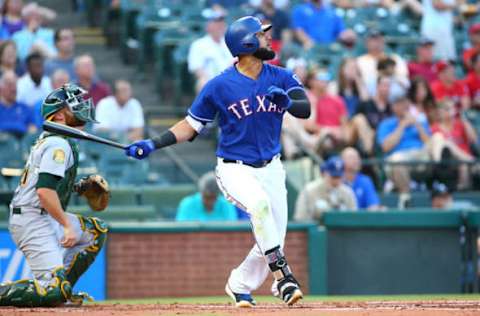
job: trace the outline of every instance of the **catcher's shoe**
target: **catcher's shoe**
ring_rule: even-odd
[[[62,305],[65,307],[79,307],[83,305],[84,301],[93,302],[94,300],[92,296],[85,292],[77,292],[79,293],[72,294],[70,298]]]
[[[303,294],[300,288],[298,283],[293,276],[289,276],[284,278],[278,282],[278,291],[282,300],[290,306],[294,304],[298,301],[303,298]]]
[[[243,308],[250,308],[256,305],[256,301],[254,300],[250,294],[244,294],[234,293],[231,289],[227,282],[225,289],[225,290],[228,295],[234,300],[235,304],[236,307]]]

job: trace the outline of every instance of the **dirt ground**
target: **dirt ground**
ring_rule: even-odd
[[[190,304],[155,304],[133,305],[118,304],[110,305],[90,305],[74,308],[20,308],[0,307],[0,315],[19,316],[29,315],[52,316],[78,316],[82,315],[95,316],[105,316],[126,315],[130,316],[151,315],[213,315],[217,316],[230,315],[257,315],[288,316],[293,315],[318,316],[375,316],[379,315],[386,316],[414,316],[473,315],[480,315],[480,301],[465,301],[453,300],[451,301],[414,301],[348,302],[334,302],[302,303],[291,308],[278,304],[262,304],[251,309],[239,309],[227,304],[194,305]]]

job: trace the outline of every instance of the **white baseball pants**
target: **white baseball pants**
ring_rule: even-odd
[[[48,286],[51,280],[51,272],[55,269],[61,266],[67,268],[70,264],[74,256],[92,243],[94,237],[91,233],[82,230],[80,222],[77,216],[70,213],[66,213],[74,228],[77,241],[74,247],[68,248],[63,248],[60,244],[64,234],[63,227],[52,217],[49,214],[41,215],[40,210],[32,209],[32,211],[22,212],[22,214],[10,214],[9,228],[12,238],[16,245],[23,253],[35,279],[44,287]]]
[[[270,271],[264,256],[264,252],[278,246],[283,249],[288,219],[287,192],[285,184],[286,174],[279,157],[275,157],[267,166],[260,168],[255,168],[245,165],[234,163],[225,163],[219,157],[216,170],[218,184],[225,197],[234,204],[247,212],[250,216],[252,228],[256,242],[243,262],[231,272],[228,283],[234,293],[248,294],[257,289],[263,284]]]

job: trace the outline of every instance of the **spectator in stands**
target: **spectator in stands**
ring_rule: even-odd
[[[26,22],[26,27],[14,34],[12,38],[16,44],[18,52],[18,56],[21,61],[24,61],[27,56],[33,51],[39,51],[45,56],[53,56],[56,52],[54,44],[54,32],[52,29],[41,26],[49,17],[47,11],[48,9],[40,7],[35,3],[31,3],[22,9],[22,15]]]
[[[422,0],[423,12],[421,24],[421,35],[426,37],[434,41],[434,56],[439,59],[455,59],[456,55],[455,47],[455,43],[453,35],[454,17],[454,11],[461,0]]]
[[[23,75],[24,71],[22,64],[18,62],[16,46],[14,42],[10,40],[6,40],[0,44],[0,75],[7,71],[13,71],[19,76]]]
[[[480,109],[480,51],[473,55],[471,59],[471,63],[472,71],[466,76],[465,83],[467,86],[471,102],[472,108],[476,109]]]
[[[260,20],[270,21],[269,22],[272,26],[272,45],[276,47],[275,42],[287,42],[291,39],[290,22],[290,18],[288,14],[283,10],[276,8],[274,4],[274,0],[261,0],[261,6],[257,9],[253,15],[259,17]]]
[[[76,79],[74,65],[74,58],[75,42],[74,35],[72,30],[68,28],[63,28],[56,30],[54,35],[55,45],[58,54],[54,57],[47,59],[45,63],[45,71],[48,76],[51,76],[55,70],[59,69],[63,69],[68,72],[70,78],[74,80]]]
[[[114,87],[114,95],[106,97],[97,104],[96,111],[96,119],[100,124],[95,124],[94,128],[97,130],[107,131],[118,135],[118,138],[126,138],[130,141],[134,141],[142,139],[144,130],[144,116],[142,107],[138,100],[133,98],[131,85],[128,81],[122,80],[116,80]]]
[[[11,133],[18,137],[22,136],[28,132],[34,132],[36,131],[34,119],[33,110],[24,104],[17,101],[16,95],[17,87],[17,75],[12,71],[8,71],[3,73],[0,79],[0,132],[6,132]]]
[[[449,189],[445,184],[441,183],[435,182],[432,187],[431,196],[431,205],[433,209],[450,209],[453,203],[453,199],[451,193]]]
[[[272,32],[271,30],[272,40],[271,45],[277,56],[275,59],[275,64],[279,64],[279,58],[282,47],[284,43],[290,42],[292,38],[292,34],[290,28],[290,18],[288,14],[283,10],[276,8],[274,4],[274,0],[261,0],[260,6],[253,15],[257,17],[261,20],[263,24],[272,24]]]
[[[395,76],[395,68],[396,64],[395,60],[390,57],[386,57],[379,60],[377,66],[378,75],[381,76],[386,77],[390,79],[390,91],[389,93],[391,97],[401,94],[405,94],[410,84],[408,80],[401,80]]]
[[[457,79],[455,72],[455,68],[453,64],[449,61],[441,61],[437,63],[438,80],[434,81],[431,85],[431,89],[436,101],[438,102],[448,98],[454,101],[458,108],[459,109],[465,110],[470,108],[470,100],[467,87],[462,80]]]
[[[70,82],[70,78],[68,73],[64,70],[62,69],[58,69],[52,74],[51,78],[52,90],[53,90],[57,89]],[[37,102],[34,108],[35,125],[40,129],[41,128],[44,120],[42,115],[41,112],[41,106],[43,102]]]
[[[377,143],[381,148],[386,157],[387,162],[402,163],[416,161],[430,161],[430,149],[429,147],[431,134],[428,122],[419,122],[409,113],[409,101],[406,95],[398,95],[392,101],[392,106],[393,116],[382,121],[379,126],[377,132]],[[386,170],[389,177],[400,194],[398,207],[402,209],[406,207],[410,200],[410,176],[409,167],[402,165],[387,166]]]
[[[215,174],[214,172],[208,172],[201,177],[198,184],[199,188],[199,192],[184,198],[181,201],[178,208],[176,218],[177,221],[233,221],[237,220],[237,214],[234,206],[227,201],[220,193],[217,184]]]
[[[316,142],[317,140],[315,136],[308,133],[305,128],[305,120],[296,118],[287,112],[284,116],[282,127],[282,133],[281,137],[283,154],[286,159],[293,159],[298,158],[304,155],[304,151],[307,150],[314,151],[316,148]],[[286,63],[286,68],[293,72],[301,82],[305,83],[309,74],[306,61],[302,58],[289,58]]]
[[[307,62],[304,58],[300,57],[296,58],[297,57],[292,57],[287,60],[285,66],[287,69],[291,71],[297,76],[298,80],[304,84],[306,83],[308,72],[308,67]]]
[[[191,44],[188,57],[188,70],[196,76],[196,92],[200,91],[207,81],[217,75],[226,68],[232,64],[233,58],[226,45],[224,39],[224,35],[226,30],[225,17],[221,12],[211,10],[209,14],[206,26],[207,34],[203,37],[196,40]]]
[[[416,60],[413,60],[408,63],[408,68],[410,80],[412,80],[418,76],[426,79],[429,83],[437,79],[437,76],[435,64],[433,56],[433,47],[434,41],[428,38],[424,38],[422,37],[419,41],[416,50]]]
[[[226,9],[233,8],[237,8],[244,5],[248,4],[248,0],[207,0],[206,2],[206,6],[215,8],[216,10],[220,10],[225,11]]]
[[[317,150],[323,155],[328,155],[328,153],[344,146],[348,140],[347,135],[348,112],[344,101],[339,97],[328,92],[329,83],[332,78],[327,71],[322,70],[312,72],[307,80],[307,86],[310,90],[309,96],[312,109],[311,116],[305,123],[306,130],[317,138]]]
[[[52,88],[53,90],[57,89],[70,82],[70,78],[69,74],[66,70],[62,69],[56,69],[51,76]]]
[[[412,80],[411,85],[408,92],[408,96],[411,103],[410,112],[413,117],[420,121],[424,121],[433,122],[436,120],[436,104],[434,98],[427,80],[422,77],[417,77]]]
[[[75,71],[79,86],[86,90],[96,106],[100,100],[112,94],[111,91],[110,86],[106,83],[97,78],[95,64],[93,59],[89,54],[84,54],[75,58],[74,63]]]
[[[366,101],[360,103],[354,116],[350,122],[351,127],[349,139],[351,144],[355,144],[360,140],[359,148],[361,148],[363,156],[369,156],[374,153],[375,133],[379,125],[383,120],[391,115],[390,98],[390,78],[380,76],[378,79],[377,87],[375,96]]]
[[[332,5],[333,4],[337,7],[347,9],[357,8],[361,8],[369,6],[374,6],[389,7],[393,4],[391,0],[379,0],[375,1],[367,0],[331,0]]]
[[[344,174],[344,164],[341,158],[337,156],[331,156],[322,166],[322,171],[323,177],[307,184],[304,189],[300,192],[299,196],[296,202],[294,220],[322,220],[323,213],[332,210],[342,211],[345,210],[357,210],[356,198],[354,193],[348,185],[344,184],[342,178]]]
[[[27,57],[26,62],[27,72],[18,80],[17,87],[18,93],[17,98],[19,102],[23,103],[32,108],[38,103],[43,101],[44,98],[52,91],[52,87],[50,78],[44,74],[44,57],[38,53],[32,53]]]
[[[23,6],[23,0],[6,0],[3,2],[2,13],[2,28],[6,30],[8,34],[8,37],[11,37],[14,33],[23,29],[25,25],[24,21],[21,14]]]
[[[474,23],[469,29],[469,34],[471,47],[463,51],[463,61],[464,65],[467,70],[472,70],[473,67],[472,60],[473,55],[476,54],[480,53],[480,23]]]
[[[349,117],[351,117],[357,112],[357,108],[360,102],[365,102],[368,98],[368,93],[365,85],[362,78],[358,67],[354,58],[345,58],[340,65],[337,78],[338,78],[337,85],[339,95],[343,100],[347,106]]]
[[[380,209],[380,205],[379,198],[372,180],[370,177],[360,172],[361,168],[361,159],[357,150],[351,147],[347,147],[342,151],[341,156],[345,167],[343,179],[346,184],[352,189],[355,195],[358,208],[365,210],[376,210]]]
[[[385,51],[385,46],[384,33],[376,29],[370,29],[367,34],[366,43],[367,53],[357,58],[357,64],[360,70],[361,75],[367,87],[368,94],[372,97],[376,94],[375,90],[377,85],[377,80],[378,76],[377,65],[380,60],[387,57],[392,58],[395,62],[395,78],[401,82],[404,83],[408,82],[408,70],[406,62],[399,56],[395,54],[387,55]]]
[[[309,49],[316,44],[331,44],[338,40],[343,41],[354,41],[356,37],[355,33],[351,29],[346,29],[342,18],[338,16],[333,8],[323,3],[323,0],[310,0],[305,3],[296,5],[293,9],[292,16],[292,27],[294,30],[296,37],[305,49]]]
[[[383,7],[389,9],[399,8],[398,10],[405,8],[409,9],[418,14],[421,14],[422,9],[421,4],[419,4],[418,0],[331,0],[332,4],[333,4],[337,7],[344,8],[344,9],[359,8],[375,6]]]
[[[471,148],[472,145],[477,144],[478,140],[477,133],[468,120],[463,115],[457,116],[455,105],[452,101],[447,99],[447,100],[438,103],[438,121],[433,124],[431,129],[434,136],[439,136],[443,141],[443,147],[436,147],[440,150],[446,148],[449,150],[454,159],[461,161],[470,162],[474,160],[474,157]],[[459,176],[457,188],[464,189],[468,187],[470,179],[468,167],[466,164],[461,164],[459,170]],[[434,153],[437,157],[441,157],[442,153]]]

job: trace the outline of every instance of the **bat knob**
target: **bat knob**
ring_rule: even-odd
[[[142,150],[144,149],[138,148],[136,152],[138,156],[143,156],[144,151]]]

